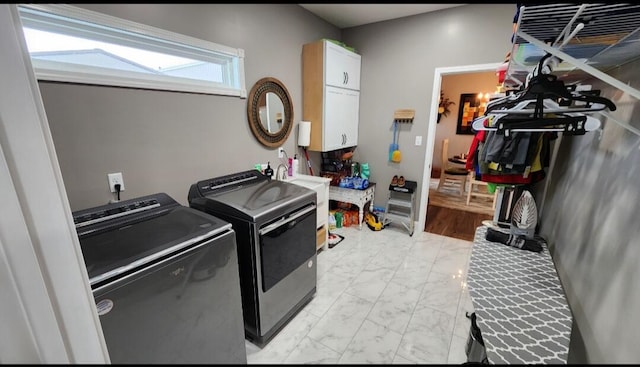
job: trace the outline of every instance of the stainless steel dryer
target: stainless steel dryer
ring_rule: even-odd
[[[246,354],[235,236],[231,224],[213,216],[179,204],[166,194],[161,193],[73,212],[74,221],[111,362],[117,364],[246,364]]]
[[[190,187],[188,198],[190,207],[206,212],[231,223],[237,238],[245,333],[247,339],[263,347],[316,293],[316,191],[286,182],[271,180],[256,169],[223,176],[199,181]]]

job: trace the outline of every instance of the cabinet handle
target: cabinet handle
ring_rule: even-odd
[[[343,84],[346,84],[347,77],[347,73],[345,72],[343,72]]]
[[[344,84],[348,84],[349,78],[348,72],[344,73],[346,74],[346,83]]]

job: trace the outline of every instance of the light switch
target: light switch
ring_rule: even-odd
[[[416,146],[420,146],[422,143],[422,136],[416,136],[415,139],[415,144]]]

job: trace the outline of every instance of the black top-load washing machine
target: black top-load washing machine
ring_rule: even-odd
[[[243,364],[247,362],[241,303],[241,298],[235,235],[231,224],[213,216],[182,205],[164,193],[160,193],[73,212],[73,216],[90,283],[111,362],[115,364]]]
[[[315,295],[317,278],[316,259],[316,191],[287,182],[272,180],[255,169],[199,181],[190,187],[188,198],[190,207],[212,214],[232,224],[237,239],[245,332],[247,339],[262,347]]]

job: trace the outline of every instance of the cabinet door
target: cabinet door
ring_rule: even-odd
[[[331,42],[325,40],[325,83],[328,85],[356,90],[360,90],[360,74],[361,56]]]
[[[356,146],[358,142],[359,111],[359,91],[349,90],[344,90],[344,112],[345,122],[343,126],[345,137],[344,147]]]
[[[325,86],[325,116],[323,128],[323,151],[329,151],[357,145],[359,109],[359,92],[342,88]]]

